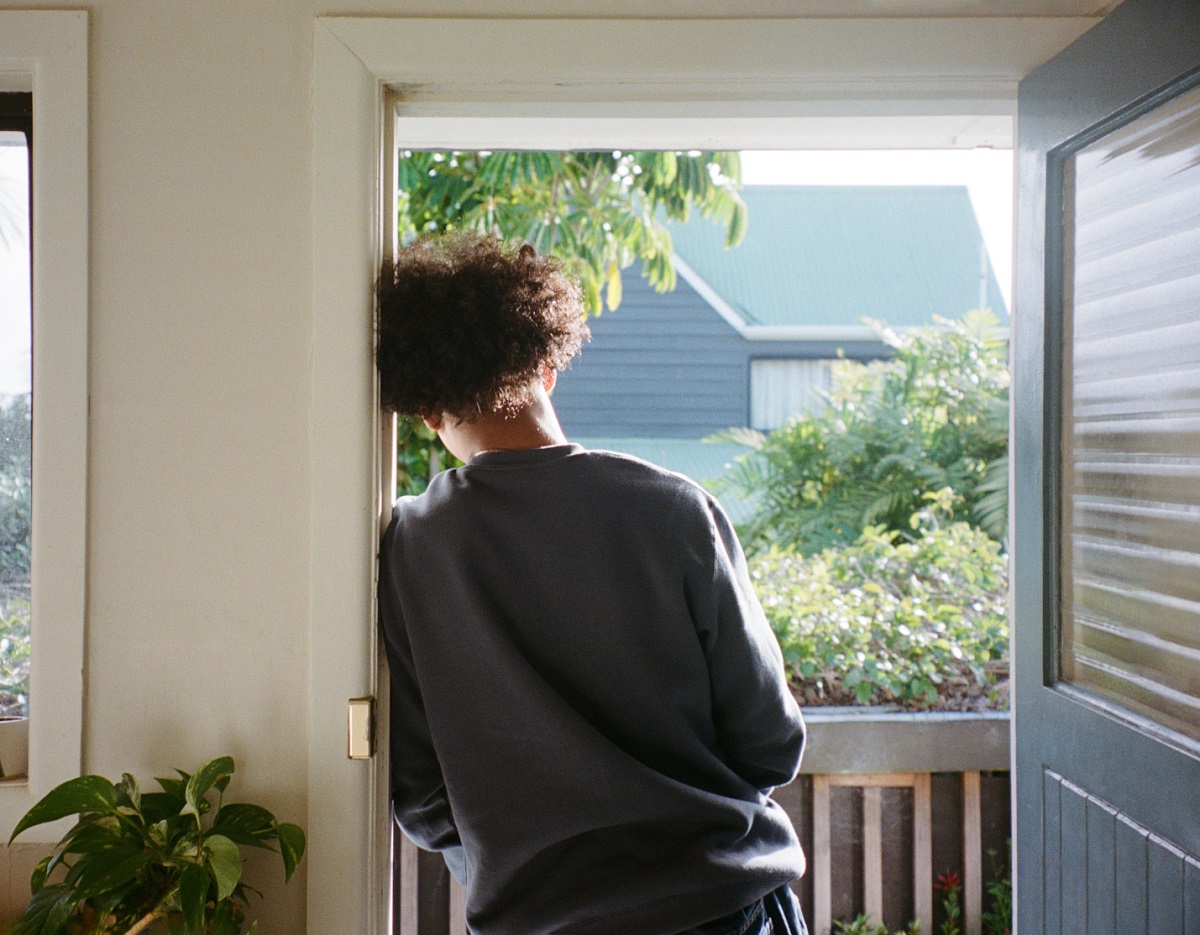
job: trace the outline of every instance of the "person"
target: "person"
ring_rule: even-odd
[[[805,859],[793,827],[769,793],[795,776],[804,744],[804,721],[786,685],[779,648],[754,595],[737,537],[719,504],[695,482],[639,460],[567,443],[548,394],[588,335],[578,286],[555,259],[484,236],[462,234],[417,241],[386,266],[379,280],[377,358],[383,407],[426,422],[464,466],[437,474],[421,496],[399,498],[380,550],[379,611],[392,685],[391,756],[393,810],[401,828],[420,847],[441,852],[452,874],[465,885],[468,928],[477,935],[793,935],[805,930],[788,883],[804,873]]]

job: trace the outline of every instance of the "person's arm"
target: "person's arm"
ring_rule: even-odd
[[[715,723],[719,740],[729,765],[743,778],[764,792],[793,780],[798,769],[805,741],[804,719],[787,685],[782,655],[754,591],[741,546],[726,514],[712,498],[707,497],[697,533],[693,578],[689,583],[689,595],[710,672]]]
[[[441,852],[451,873],[462,883],[465,876],[463,847],[453,817],[441,768],[435,752],[415,671],[395,580],[391,572],[390,558],[394,542],[396,523],[394,518],[381,544],[379,580],[379,618],[389,665],[391,690],[390,737],[391,792],[394,814],[402,830],[421,848]]]

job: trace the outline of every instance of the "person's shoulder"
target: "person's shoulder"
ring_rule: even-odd
[[[621,488],[634,498],[639,495],[659,501],[668,501],[686,512],[709,511],[716,502],[712,494],[694,480],[680,473],[628,454],[603,450],[588,450],[585,454],[598,484]]]
[[[393,523],[400,523],[410,529],[430,521],[451,507],[453,499],[452,494],[453,485],[452,470],[447,470],[435,475],[422,493],[414,495],[405,495],[398,498],[393,504]]]
[[[582,453],[597,473],[604,473],[633,482],[638,482],[662,487],[663,489],[705,493],[704,488],[687,476],[630,454],[600,449],[590,449]]]

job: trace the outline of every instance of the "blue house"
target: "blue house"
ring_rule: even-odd
[[[929,324],[935,315],[955,319],[970,309],[987,306],[1006,319],[1007,311],[965,186],[761,186],[742,190],[749,209],[749,230],[741,246],[726,251],[722,229],[702,217],[671,226],[679,284],[673,293],[656,294],[635,266],[627,272],[622,306],[591,321],[592,341],[558,383],[554,401],[566,434],[588,447],[625,451],[704,481],[721,475],[732,457],[746,449],[738,445],[702,443],[700,439],[735,426],[771,430],[818,401],[838,358],[869,360],[889,353],[863,319],[876,319],[898,329]]]

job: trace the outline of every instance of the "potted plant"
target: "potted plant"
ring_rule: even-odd
[[[286,879],[290,879],[305,850],[305,834],[297,825],[277,822],[272,813],[257,805],[224,802],[224,794],[236,765],[228,756],[210,761],[191,775],[177,770],[179,778],[157,778],[161,791],[143,793],[136,778],[126,772],[116,784],[101,776],[86,775],[58,785],[30,809],[15,827],[9,843],[29,828],[77,814],[78,820],[34,871],[31,882],[32,897],[13,929],[13,935],[60,935],[65,932],[108,935],[162,932],[174,935],[240,935],[246,922],[248,886],[242,881],[242,845],[276,850],[281,855]],[[257,923],[251,923],[247,933],[257,932]]]

